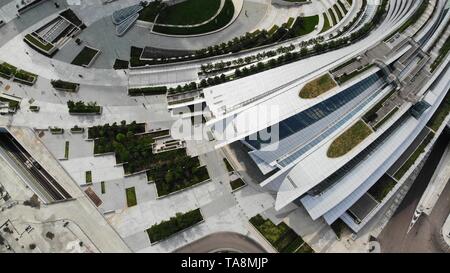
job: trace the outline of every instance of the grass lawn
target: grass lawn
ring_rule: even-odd
[[[155,19],[158,14],[164,6],[164,4],[159,3],[155,2],[151,2],[145,7],[144,8],[140,13],[138,20],[140,20],[148,22],[154,22]]]
[[[221,0],[188,0],[183,2],[167,7],[160,12],[158,17],[156,23],[160,24],[181,25],[190,25],[199,24],[211,18],[218,12],[220,5]]]
[[[137,201],[136,196],[135,187],[130,187],[132,188],[126,188],[126,192],[127,206],[130,207],[137,205]]]
[[[230,22],[233,17],[234,13],[234,5],[232,0],[225,0],[224,6],[218,15],[211,21],[203,25],[195,27],[172,27],[158,26],[154,26],[153,31],[165,34],[172,35],[193,35],[206,33],[214,31],[226,26]],[[186,15],[191,16],[191,13],[186,12]],[[182,4],[187,2],[183,2]],[[201,0],[206,1],[208,0]]]
[[[238,189],[239,188],[245,185],[245,182],[241,179],[243,178],[239,178],[230,182],[232,190]]]
[[[300,91],[299,96],[303,99],[308,99],[315,98],[337,86],[336,82],[333,80],[329,74],[326,74],[306,84]]]
[[[350,151],[359,144],[373,132],[362,120],[360,120],[351,127],[332,142],[327,152],[327,156],[331,158],[337,158],[344,155]]]
[[[294,22],[294,29],[295,25],[299,26],[294,30],[294,36],[297,37],[303,36],[310,33],[314,30],[317,25],[319,21],[319,15],[313,15],[315,16],[299,17],[298,17],[295,23]]]
[[[183,230],[188,228],[204,220],[201,214],[200,209],[196,209],[183,214],[178,212],[175,217],[171,217],[169,220],[163,221],[159,223],[152,226],[148,229],[146,231],[149,237],[151,244],[168,238],[172,235]]]
[[[86,171],[85,173],[86,183],[92,183],[92,175],[91,171]]]
[[[69,157],[69,145],[70,145],[69,141],[66,141],[65,144],[65,158],[68,159]]]
[[[98,52],[98,50],[90,48],[85,46],[80,52],[74,59],[71,63],[72,64],[82,66],[87,66],[95,56]]]

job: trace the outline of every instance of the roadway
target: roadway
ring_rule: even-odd
[[[253,253],[266,253],[263,247],[258,244],[257,242],[250,238],[240,234],[231,232],[219,232],[217,233],[211,234],[204,237],[180,248],[174,251],[176,253],[198,253],[221,252],[230,252]]]
[[[439,232],[450,211],[450,183],[445,187],[435,207],[430,216],[422,215],[410,232],[406,234],[413,215],[422,195],[434,173],[435,168],[439,163],[446,146],[449,142],[449,134],[444,132],[439,138],[434,147],[432,152],[422,170],[416,180],[393,216],[389,222],[378,237],[381,247],[382,252],[429,252],[434,253],[442,251],[438,243]]]
[[[22,177],[25,177],[27,184],[34,184],[29,186],[39,193],[36,193],[41,196],[46,196],[45,200],[50,202],[55,201],[60,201],[71,198],[71,197],[64,188],[59,185],[57,181],[32,158],[9,134],[0,134],[1,154],[9,163],[12,167],[13,165],[17,171],[20,172]]]

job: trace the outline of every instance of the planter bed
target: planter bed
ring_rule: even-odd
[[[125,189],[126,193],[127,207],[131,207],[137,205],[137,200],[136,196],[135,187],[130,187],[132,188],[127,188]]]
[[[91,66],[93,62],[100,52],[99,50],[86,46],[84,46],[84,47],[71,63],[72,64],[80,66],[87,67],[86,68]]]
[[[177,212],[176,216],[172,217],[168,220],[161,222],[152,226],[148,229],[146,231],[149,237],[151,243],[154,244],[160,241],[167,239],[175,234],[176,234],[203,221],[203,217],[201,213],[200,209],[196,209],[182,214]]]
[[[76,83],[69,82],[58,80],[52,80],[51,83],[53,87],[54,88],[59,91],[72,92],[77,92],[79,89],[80,84]]]
[[[250,219],[250,222],[261,235],[279,252],[284,253],[290,253],[294,252],[300,248],[302,244],[305,244],[302,238],[298,235],[288,226],[283,222],[277,225],[276,225],[269,219],[265,219],[259,214]]]
[[[102,137],[108,137],[112,138],[116,136],[119,132],[120,133],[126,134],[129,130],[130,131],[134,134],[143,133],[145,132],[145,123],[139,123],[133,122],[127,125],[125,121],[122,121],[120,125],[118,125],[115,123],[111,124],[113,125],[106,124],[102,126],[101,125],[88,128],[88,139],[96,139]]]
[[[114,65],[113,64],[113,69],[117,70],[124,69],[128,69],[129,67],[129,61],[122,60],[118,59],[116,59]]]
[[[24,70],[18,70],[14,75],[14,81],[22,83],[28,85],[34,85],[34,84],[36,81],[38,76],[32,73],[28,72]]]
[[[70,129],[71,134],[72,133],[84,133],[85,129],[83,128],[81,128],[76,126]]]
[[[102,113],[102,107],[97,105],[96,104],[95,102],[91,102],[86,104],[81,101],[77,102],[69,101],[67,103],[69,111],[70,114],[77,115],[97,115]]]
[[[64,129],[60,128],[58,128],[54,127],[56,128],[51,128],[49,129],[51,133],[52,134],[57,135],[62,134],[64,133]]]
[[[4,77],[2,78],[10,79],[13,77],[17,70],[17,68],[16,67],[9,64],[5,62],[1,64],[0,65],[0,76]]]
[[[33,105],[29,107],[30,111],[35,112],[39,112],[40,108],[41,107]]]
[[[128,94],[131,96],[152,95],[159,95],[166,94],[167,92],[167,87],[165,86],[155,86],[157,87],[152,87],[136,88],[132,88],[128,89]]]
[[[36,50],[41,52],[48,56],[51,56],[56,52],[57,48],[51,43],[47,43],[42,41],[38,38],[31,34],[27,34],[24,38],[24,42],[25,42],[31,47]]]
[[[238,179],[231,181],[230,180],[230,184],[233,192],[234,191],[235,191],[245,186],[247,184],[241,179],[243,178],[238,178]]]

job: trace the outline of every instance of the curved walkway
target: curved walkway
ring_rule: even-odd
[[[252,253],[268,253],[265,249],[254,240],[246,236],[237,233],[229,232],[221,232],[217,233],[211,234],[182,247],[174,251],[176,253],[203,253],[223,251],[233,252]]]

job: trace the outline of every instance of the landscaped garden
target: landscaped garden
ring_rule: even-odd
[[[250,222],[261,234],[278,252],[283,253],[296,253],[303,245],[304,247],[301,252],[313,252],[311,248],[307,244],[307,243],[288,226],[283,222],[277,225],[276,225],[269,219],[265,219],[259,214],[250,219]]]
[[[69,108],[69,113],[74,114],[100,114],[102,111],[102,107],[98,106],[96,102],[90,102],[86,103],[81,101],[75,102],[70,100],[67,102],[68,110]]]
[[[158,24],[181,25],[193,25],[202,23],[212,18],[219,11],[221,0],[188,0],[169,6],[168,6],[160,12],[156,22]]]
[[[137,205],[137,200],[136,196],[135,187],[130,187],[132,188],[127,188],[125,189],[126,193],[127,207],[131,207]]]
[[[159,223],[152,226],[148,229],[146,231],[149,237],[151,243],[155,243],[166,239],[173,235],[190,227],[204,220],[199,208],[185,213],[177,213],[175,217],[171,217],[169,220],[163,221]]]
[[[82,50],[79,53],[74,59],[71,63],[72,64],[80,66],[89,67],[93,61],[93,60],[97,55],[99,52],[99,50],[95,49],[90,47],[84,46]]]
[[[335,82],[328,73],[312,81],[307,83],[300,91],[299,96],[304,99],[308,99],[315,98],[325,93],[338,85]]]
[[[161,197],[195,185],[202,182],[206,181],[210,178],[206,166],[200,166],[200,163],[197,157],[192,158],[186,155],[185,148],[157,154],[159,157],[164,156],[166,160],[160,160],[154,163],[147,172],[148,181],[153,181],[156,185],[158,196]]]
[[[177,149],[158,153],[154,153],[152,146],[156,138],[169,135],[167,130],[145,133],[145,128],[144,124],[137,124],[134,122],[127,125],[124,121],[119,125],[116,124],[92,127],[88,129],[88,139],[94,139],[94,154],[114,153],[115,155],[117,164],[122,164],[126,175],[146,171],[148,180],[155,183],[159,197],[193,186],[209,179],[209,175],[205,166],[201,166],[197,157],[192,158],[187,155],[185,149]]]
[[[176,35],[194,35],[208,33],[220,29],[224,27],[232,20],[234,13],[234,5],[232,0],[225,0],[224,6],[217,16],[212,20],[204,24],[196,26],[176,27],[171,26],[155,25],[152,30],[152,31],[165,34]],[[185,11],[181,11],[184,16],[169,16],[171,17],[170,21],[177,22],[195,22],[206,17],[201,15],[213,16],[215,14],[210,15],[210,13],[204,12],[197,12],[189,13]],[[200,9],[207,11],[212,11],[212,9],[207,7],[213,7],[209,4]],[[212,3],[217,1],[220,5],[220,0],[195,0],[199,2],[207,1]],[[159,18],[158,16],[157,22],[160,23],[161,16],[165,11],[170,9],[166,9],[161,12]],[[186,3],[196,1],[194,0],[190,0],[180,3],[179,5]],[[180,13],[178,8],[176,13]]]
[[[337,158],[343,156],[349,152],[359,144],[373,132],[367,125],[364,121],[360,120],[334,140],[330,146],[327,152],[327,156],[331,158]]]

